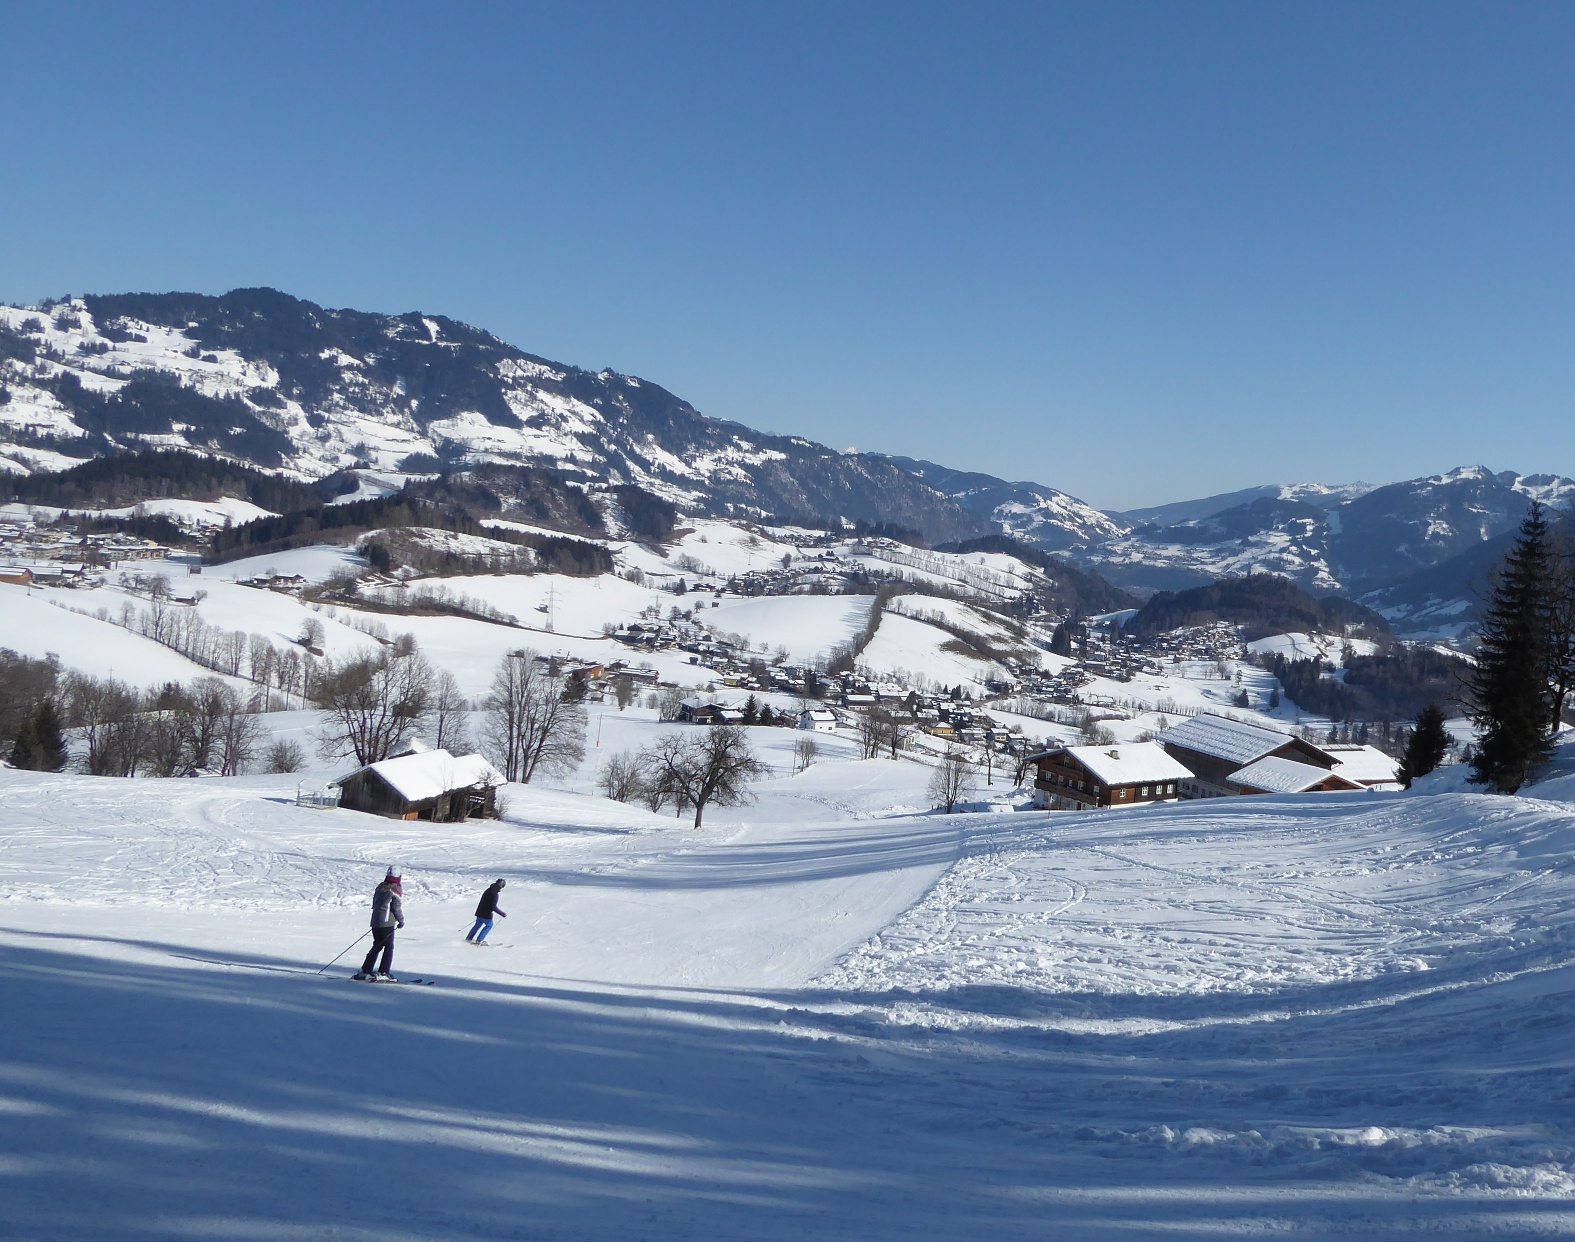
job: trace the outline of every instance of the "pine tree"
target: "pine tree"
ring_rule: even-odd
[[[742,724],[746,726],[753,726],[759,724],[759,705],[755,695],[751,693],[746,700],[742,712]]]
[[[1277,686],[1271,688],[1267,706],[1272,710],[1280,707],[1280,694]]]
[[[1443,712],[1436,704],[1430,703],[1419,712],[1413,729],[1407,737],[1401,762],[1400,777],[1402,784],[1409,788],[1415,778],[1435,771],[1442,761],[1450,743]]]
[[[9,757],[9,761],[13,768],[20,770],[34,770],[38,751],[37,741],[32,720],[28,719],[22,723],[15,737]]]
[[[1533,768],[1551,755],[1551,695],[1548,686],[1550,614],[1550,533],[1542,506],[1533,502],[1499,574],[1488,607],[1481,620],[1477,663],[1470,676],[1471,716],[1480,738],[1472,764],[1472,781],[1511,794],[1525,782]]]

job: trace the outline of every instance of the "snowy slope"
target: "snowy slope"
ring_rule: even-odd
[[[759,806],[708,816],[706,829],[572,792],[516,788],[507,823],[434,826],[293,807],[293,778],[132,782],[0,772],[0,979],[4,980],[0,1224],[9,1237],[419,1238],[956,1238],[1384,1237],[1419,1229],[1464,1238],[1568,1234],[1575,1226],[1570,1022],[1575,1021],[1575,819],[1563,804],[1459,795],[1245,800],[1049,819],[1042,814],[908,816],[926,770],[910,763],[832,759],[765,785]],[[440,980],[432,990],[361,987],[313,972],[363,930],[366,894],[389,858],[404,862],[408,918],[395,965]],[[493,949],[462,944],[475,894],[496,875],[509,879]]]

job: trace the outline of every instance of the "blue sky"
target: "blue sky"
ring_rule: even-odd
[[[95,5],[0,2],[0,301],[70,293],[272,285],[328,305],[448,313],[552,359],[649,377],[711,414],[766,429],[1052,484],[1105,507],[1131,507],[1271,481],[1386,481],[1466,465],[1575,474],[1575,125],[1575,8],[1546,4],[1163,4]]]

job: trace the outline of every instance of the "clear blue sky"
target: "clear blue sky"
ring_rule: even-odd
[[[85,292],[274,286],[331,306],[447,313],[552,359],[652,378],[711,414],[766,429],[1052,484],[1105,507],[1130,507],[1270,481],[1386,481],[1468,464],[1575,475],[1575,7],[1552,4],[623,4],[71,5],[0,0],[0,301]]]

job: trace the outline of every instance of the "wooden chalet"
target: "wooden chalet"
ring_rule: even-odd
[[[332,783],[340,788],[339,806],[391,818],[449,823],[470,818],[496,818],[496,791],[506,780],[478,753],[456,757],[444,749],[418,751],[370,764]]]
[[[1203,715],[1188,719],[1160,734],[1158,740],[1165,752],[1189,770],[1180,794],[1187,799],[1239,795],[1242,791],[1230,778],[1247,765],[1272,756],[1330,771],[1335,767],[1335,759],[1323,749],[1294,736],[1273,729],[1216,716]]]
[[[1328,744],[1323,749],[1337,761],[1334,771],[1372,791],[1398,791],[1404,788],[1400,780],[1399,761],[1370,744]]]
[[[1248,765],[1231,775],[1230,782],[1241,794],[1248,795],[1362,791],[1365,786],[1335,771],[1275,756],[1269,756]]]
[[[1027,757],[1038,771],[1034,784],[1034,806],[1051,810],[1083,810],[1173,800],[1180,796],[1180,785],[1191,773],[1154,742],[1099,746],[1072,746],[1055,748]]]

